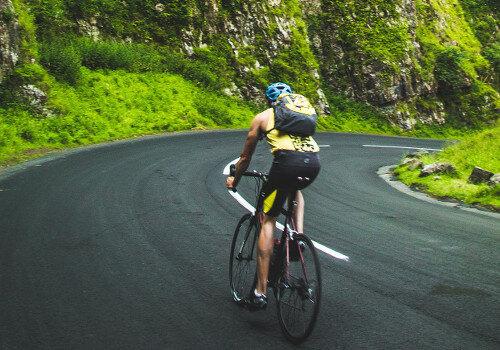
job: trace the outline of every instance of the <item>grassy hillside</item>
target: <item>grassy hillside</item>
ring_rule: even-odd
[[[72,85],[55,81],[50,76],[46,77],[51,87],[47,107],[53,115],[43,116],[14,105],[0,110],[0,164],[24,159],[50,150],[137,136],[146,134],[187,130],[247,127],[255,111],[255,107],[236,99],[205,90],[177,75],[165,73],[134,73],[121,70],[113,71],[93,71],[81,68],[78,84]]]
[[[437,179],[435,176],[419,177],[420,170],[409,170],[407,166],[399,166],[395,171],[399,178],[406,184],[415,187],[438,197],[448,197],[458,199],[468,204],[482,204],[500,210],[500,185],[493,186],[486,184],[475,185],[467,182],[473,168],[477,166],[494,173],[500,173],[500,122],[494,128],[466,137],[460,142],[445,148],[439,153],[422,157],[423,164],[430,164],[436,162],[448,162],[455,166],[456,174],[439,175]]]

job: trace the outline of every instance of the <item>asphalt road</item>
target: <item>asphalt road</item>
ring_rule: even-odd
[[[23,169],[1,175],[0,182],[0,349],[270,349],[291,348],[280,332],[273,301],[267,311],[252,314],[238,308],[231,300],[228,284],[228,258],[231,236],[239,217],[246,211],[224,190],[222,168],[239,155],[245,135],[241,132],[218,132],[155,137],[91,148],[30,163]],[[316,182],[306,190],[306,230],[316,241],[351,257],[348,263],[321,253],[323,280],[323,301],[319,321],[310,339],[298,348],[331,349],[500,349],[500,228],[499,219],[422,201],[395,190],[375,174],[379,167],[396,163],[407,150],[396,148],[367,148],[366,144],[440,148],[440,141],[339,134],[319,134],[316,139],[325,147],[321,152],[323,168]],[[251,168],[267,170],[271,157],[263,143],[258,147]],[[240,190],[251,201],[252,183],[241,183]]]

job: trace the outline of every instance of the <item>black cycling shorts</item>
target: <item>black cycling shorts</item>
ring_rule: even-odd
[[[318,153],[287,151],[276,151],[274,158],[269,174],[268,182],[263,187],[260,196],[260,210],[269,215],[275,217],[279,216],[282,208],[287,197],[291,192],[305,188],[314,181],[320,170],[320,165]]]

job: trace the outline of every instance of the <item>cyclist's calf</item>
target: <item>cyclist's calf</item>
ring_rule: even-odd
[[[261,228],[258,243],[257,260],[258,278],[258,282],[256,288],[257,292],[263,294],[267,294],[267,281],[269,269],[269,262],[271,258],[273,250],[273,243],[274,229],[276,222],[276,218],[265,214],[262,214]]]

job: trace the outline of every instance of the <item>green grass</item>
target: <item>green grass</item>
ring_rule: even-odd
[[[0,163],[11,163],[35,156],[49,150],[65,148],[156,133],[192,130],[247,127],[255,112],[255,107],[239,100],[204,90],[179,76],[165,73],[132,73],[124,71],[92,71],[82,68],[82,75],[78,84],[74,86],[58,82],[52,81],[47,107],[55,114],[51,116],[39,116],[17,107],[0,109]]]
[[[430,164],[436,162],[448,162],[454,165],[457,171],[455,175],[439,175],[439,177],[431,176],[419,178],[419,170],[410,171],[406,166],[399,166],[395,171],[400,180],[409,186],[413,186],[435,196],[453,198],[468,204],[479,204],[500,210],[500,185],[492,186],[485,184],[476,185],[468,183],[467,180],[475,165],[494,173],[500,173],[500,122],[495,127],[463,138],[460,142],[449,146],[439,153],[422,157],[423,164]]]

